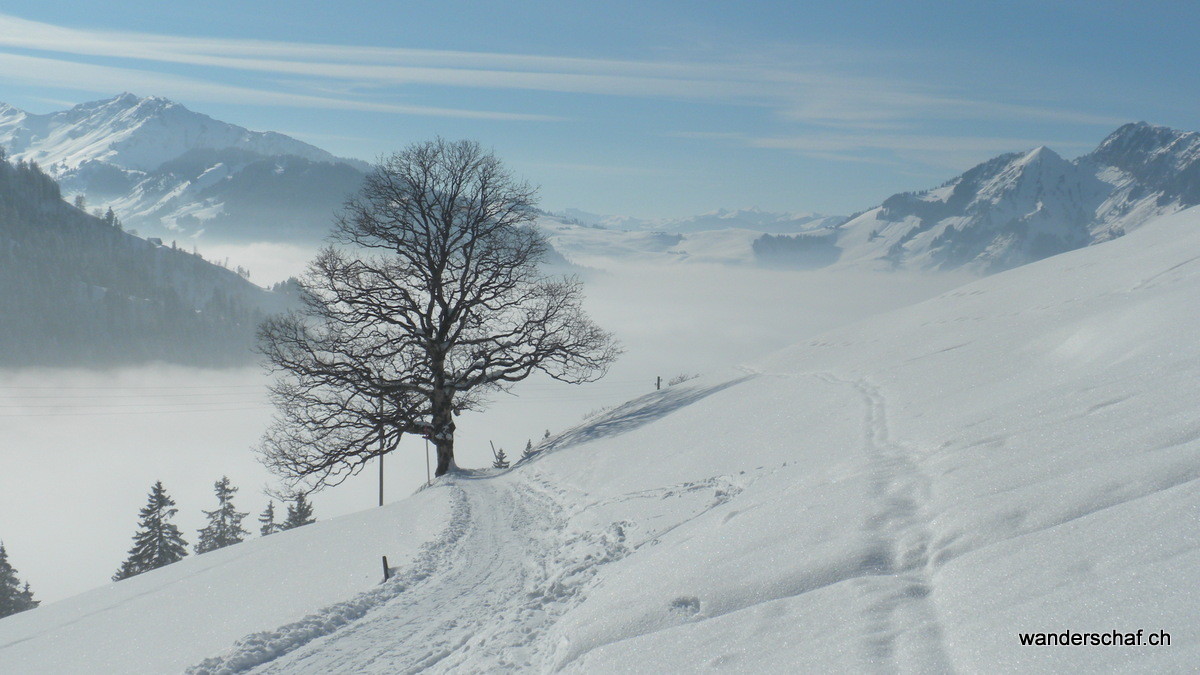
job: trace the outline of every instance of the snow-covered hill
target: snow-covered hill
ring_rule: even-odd
[[[113,208],[124,222],[152,235],[188,236],[208,229],[209,238],[240,239],[271,238],[277,239],[318,238],[328,229],[330,215],[347,193],[356,190],[366,163],[338,158],[323,150],[276,132],[257,132],[216,120],[161,97],[139,97],[126,93],[110,99],[80,104],[68,110],[38,116],[0,103],[0,143],[14,159],[36,162],[59,182],[68,195],[83,194],[92,207]]]
[[[87,365],[97,367],[157,361],[210,365],[246,364],[253,359],[251,346],[256,326],[266,314],[282,311],[296,301],[290,285],[281,285],[276,293],[252,284],[239,273],[205,260],[202,256],[157,239],[143,239],[122,230],[117,222],[90,216],[62,200],[57,183],[33,165],[22,162],[12,165],[0,160],[0,365],[10,367]]]
[[[951,269],[966,266],[980,272],[994,272],[1123,235],[1155,217],[1200,204],[1200,134],[1140,123],[1123,125],[1104,140],[1094,152],[1069,162],[1046,147],[999,156],[930,191],[893,195],[880,206],[857,215],[839,228],[838,246],[843,250],[842,261],[853,264],[876,263],[931,269]]]
[[[0,621],[0,670],[15,672],[338,672],[488,671],[675,672],[711,669],[742,672],[1173,672],[1191,669],[1200,658],[1200,528],[1200,440],[1194,404],[1200,396],[1200,315],[1200,210],[1191,209],[1121,237],[983,279],[922,303],[825,333],[743,369],[710,375],[643,396],[544,442],[539,455],[509,471],[459,474],[392,506],[231,547]],[[1170,635],[1170,646],[1021,646],[1018,632],[1062,632]],[[396,566],[394,580],[381,585],[368,571],[385,553]]]

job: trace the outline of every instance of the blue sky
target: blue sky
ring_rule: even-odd
[[[59,2],[0,10],[0,100],[36,113],[125,92],[169,97],[201,112],[254,129],[285,132],[341,155],[369,159],[435,135],[474,138],[495,149],[520,175],[541,186],[543,206],[649,217],[683,216],[723,207],[847,213],[872,206],[894,192],[931,187],[996,154],[1046,144],[1069,158],[1087,151],[1122,122],[1140,120],[1200,131],[1200,73],[1194,28],[1200,24],[1200,4],[1091,2],[521,2],[165,2]]]

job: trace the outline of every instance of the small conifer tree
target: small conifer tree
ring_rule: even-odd
[[[238,489],[230,484],[228,477],[224,477],[213,484],[219,507],[213,511],[204,511],[209,523],[199,531],[199,540],[194,548],[197,554],[219,549],[243,541],[248,533],[241,524],[247,513],[237,511],[233,504],[232,500]]]
[[[170,522],[177,512],[174,501],[167,494],[160,480],[152,486],[146,506],[139,511],[139,529],[134,536],[134,544],[127,559],[113,577],[114,582],[125,579],[178,561],[187,555],[187,544],[176,525]]]
[[[261,536],[267,536],[280,530],[280,524],[276,523],[274,504],[273,499],[259,516],[258,521],[260,524],[260,532]]]
[[[280,525],[279,529],[284,530],[292,529],[315,522],[314,511],[313,506],[308,502],[304,493],[298,493],[295,497],[294,502],[288,506],[287,516],[284,522]]]
[[[493,467],[499,469],[506,469],[510,466],[503,448],[495,449],[493,449],[494,458]]]
[[[28,583],[22,584],[17,575],[17,570],[10,564],[4,544],[0,541],[0,619],[38,606],[40,602],[33,598],[33,594]]]
[[[522,459],[527,459],[531,457],[537,453],[533,448],[531,440],[527,440],[527,444],[522,454]]]

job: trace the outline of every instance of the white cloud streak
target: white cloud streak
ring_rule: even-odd
[[[235,86],[151,71],[97,65],[57,59],[0,53],[0,83],[15,83],[66,88],[105,93],[135,89],[169,97],[214,102],[224,102],[305,108],[364,111],[460,118],[532,121],[554,121],[560,118],[545,115],[466,110],[308,95]]]
[[[406,87],[417,86],[554,92],[564,94],[687,100],[764,108],[773,111],[780,125],[806,125],[851,132],[750,141],[753,147],[790,149],[810,153],[851,153],[869,149],[902,151],[915,140],[906,127],[932,120],[978,120],[1047,121],[1114,126],[1126,120],[1051,107],[990,102],[949,94],[929,85],[797,66],[785,60],[766,63],[697,63],[580,58],[538,55],[413,49],[180,36],[73,28],[28,20],[0,13],[0,49],[50,52],[49,57],[0,52],[0,81],[42,84],[107,93],[136,88],[152,93],[198,100],[513,121],[545,121],[561,119],[534,111],[506,112],[415,105],[379,98],[399,98]],[[192,66],[268,76],[265,89],[224,84],[216,74],[208,81],[162,71],[163,64]],[[78,60],[94,57],[124,59],[143,64],[136,68],[94,65]],[[957,139],[958,144],[1013,147],[1015,139]]]

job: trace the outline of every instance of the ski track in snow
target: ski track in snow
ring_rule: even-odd
[[[901,584],[886,593],[871,608],[870,625],[873,631],[868,640],[870,652],[867,656],[874,663],[893,664],[890,670],[905,671],[904,663],[916,661],[925,672],[954,672],[945,648],[936,610],[931,598],[934,589],[930,572],[930,533],[923,504],[928,500],[930,483],[914,459],[912,450],[891,439],[888,428],[886,400],[877,386],[864,379],[853,381],[822,372],[818,378],[829,383],[851,386],[862,396],[865,405],[864,448],[869,461],[871,498],[876,502],[864,527],[878,545],[878,551],[872,562],[873,572],[881,577],[891,576]]]
[[[466,499],[461,490],[456,490],[449,523],[439,538],[425,545],[409,568],[378,587],[360,594],[349,600],[329,606],[300,620],[273,630],[255,633],[241,639],[225,654],[207,659],[185,671],[191,675],[222,675],[244,672],[278,658],[353,623],[394,598],[426,583],[444,563],[444,559],[456,549],[465,532],[470,517]]]
[[[411,569],[351,601],[335,605],[288,626],[244,638],[229,654],[209,659],[188,671],[195,674],[252,672],[259,673],[442,672],[462,668],[492,671],[545,670],[552,655],[537,652],[532,645],[575,600],[579,590],[591,580],[600,564],[625,556],[624,531],[619,522],[600,532],[567,532],[563,508],[550,487],[538,481],[522,481],[512,474],[474,477],[467,473],[447,481],[460,497],[447,533],[424,551]]]

